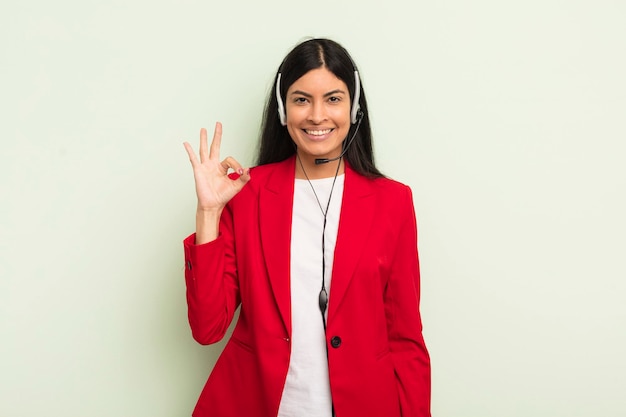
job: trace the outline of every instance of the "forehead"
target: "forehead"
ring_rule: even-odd
[[[310,92],[320,92],[324,93],[328,91],[340,89],[348,93],[348,89],[345,83],[333,73],[323,66],[309,71],[294,82],[288,89],[288,93],[292,92],[296,90]]]

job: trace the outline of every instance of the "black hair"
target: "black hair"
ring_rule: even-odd
[[[280,96],[285,97],[288,88],[297,80],[309,71],[318,68],[326,68],[346,84],[350,93],[351,104],[355,94],[355,80],[354,73],[357,69],[347,50],[335,41],[317,38],[305,41],[299,44],[286,55],[278,70],[265,107],[261,129],[259,150],[256,163],[260,165],[282,161],[295,154],[296,149],[286,127],[281,124],[278,114],[278,103],[275,90],[279,72],[281,74],[280,87]],[[382,177],[383,175],[376,167],[374,163],[371,128],[369,118],[366,99],[361,82],[359,105],[363,114],[359,129],[352,143],[343,157],[355,171],[367,177]],[[355,128],[359,124],[355,124],[350,127],[348,135],[344,142],[344,147],[348,139],[352,137]]]

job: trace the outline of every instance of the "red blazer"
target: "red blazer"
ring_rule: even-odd
[[[356,173],[346,164],[343,196],[333,268],[328,310],[327,333],[329,376],[333,402],[337,417],[430,417],[430,367],[429,356],[423,340],[419,304],[419,274],[416,225],[411,191],[407,186],[386,178],[368,179]],[[184,240],[188,311],[193,336],[200,344],[212,344],[223,338],[237,308],[241,307],[238,321],[203,390],[193,413],[193,417],[273,417],[277,414],[290,360],[290,237],[294,187],[295,161],[294,157],[282,162],[253,168],[250,181],[222,212],[219,237],[211,242],[196,246],[193,235]]]

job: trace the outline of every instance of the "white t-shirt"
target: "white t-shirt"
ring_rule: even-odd
[[[344,183],[344,175],[337,176],[331,197],[334,177],[308,181],[295,179],[291,244],[290,288],[291,296],[291,317],[292,331],[290,364],[279,408],[278,417],[332,417],[332,409],[324,328],[319,303],[319,294],[322,287],[322,234],[324,219],[320,203],[324,211],[331,196],[325,232],[325,283],[326,291],[330,296],[330,288],[333,262]],[[311,183],[319,200],[319,204],[312,189]]]

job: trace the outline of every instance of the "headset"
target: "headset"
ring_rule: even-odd
[[[315,159],[315,164],[318,165],[323,164],[340,159],[344,156],[355,137],[359,129],[362,119],[363,121],[364,112],[360,110],[360,106],[359,102],[360,98],[360,78],[356,69],[354,70],[355,84],[355,91],[353,101],[351,107],[351,124],[357,124],[351,137],[343,148],[343,150],[339,156],[331,159],[325,158],[319,158]],[[284,104],[280,93],[281,79],[282,73],[278,72],[275,91],[278,107],[278,114],[280,121],[283,126],[286,126],[286,114]]]
[[[360,117],[362,117],[362,112],[360,112],[360,107],[359,103],[360,97],[360,78],[358,72],[355,67],[354,71],[355,83],[355,89],[354,96],[351,108],[351,123],[355,124]],[[278,72],[275,92],[278,105],[278,114],[280,121],[283,126],[286,126],[286,115],[284,103],[280,94],[281,80],[282,73]]]

